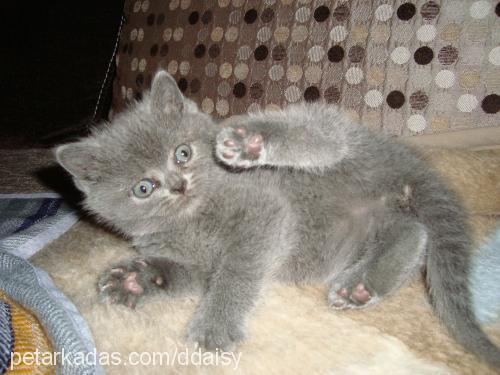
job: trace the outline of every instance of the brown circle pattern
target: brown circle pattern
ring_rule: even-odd
[[[417,64],[421,65],[425,65],[429,64],[432,60],[434,56],[434,52],[431,48],[427,46],[424,46],[417,49],[414,54],[414,59]]]
[[[431,20],[435,18],[436,18],[439,13],[440,9],[440,7],[436,2],[432,1],[429,1],[422,5],[421,12],[420,12],[422,16],[425,20]]]
[[[360,118],[370,126],[397,136],[448,131],[454,127],[499,126],[500,51],[494,43],[487,27],[498,19],[500,3],[488,8],[481,2],[459,2],[451,7],[440,1],[387,0],[375,2],[288,0],[268,0],[261,2],[237,0],[213,0],[202,2],[183,0],[126,0],[127,21],[123,29],[117,56],[117,77],[114,84],[113,113],[119,112],[129,101],[142,97],[142,92],[150,87],[152,77],[158,67],[162,67],[173,75],[181,91],[199,104],[202,110],[214,116],[225,117],[250,110],[273,109],[300,101],[324,101],[344,107],[353,118]]]
[[[315,86],[308,86],[304,92],[304,97],[307,102],[311,102],[316,101],[320,98],[320,94],[319,89]]]
[[[492,114],[498,113],[500,110],[500,96],[496,94],[490,94],[485,97],[482,102],[481,106],[485,113]]]
[[[188,19],[188,23],[192,25],[194,25],[198,22],[199,18],[199,13],[197,11],[193,11],[189,16]]]
[[[349,18],[350,14],[350,11],[348,6],[346,5],[341,5],[337,7],[336,7],[333,13],[333,17],[339,22],[341,22],[345,21]]]
[[[396,91],[391,91],[388,95],[386,99],[387,103],[390,107],[394,109],[398,109],[402,107],[405,102],[405,98],[404,94],[400,91],[394,90]]]
[[[233,93],[236,98],[242,98],[245,96],[246,92],[246,87],[244,83],[243,82],[239,82],[235,84],[233,88]]]
[[[244,16],[244,21],[248,24],[253,24],[256,20],[258,16],[258,14],[256,10],[255,9],[251,9],[247,11]]]
[[[268,52],[268,48],[264,45],[260,45],[255,49],[254,54],[255,60],[260,61],[261,61],[267,58]]]
[[[456,62],[458,58],[458,49],[450,45],[448,45],[443,47],[439,50],[438,57],[439,62],[443,65],[450,65]]]
[[[341,94],[340,90],[336,87],[335,86],[331,86],[325,90],[324,95],[325,100],[329,103],[337,103],[339,102],[341,98]]]
[[[253,83],[250,87],[250,94],[251,98],[256,99],[260,99],[262,96],[264,92],[264,90],[261,84],[259,83]]]
[[[343,59],[345,54],[344,50],[341,46],[337,45],[332,47],[328,50],[328,57],[329,61],[334,62],[339,62]]]
[[[413,109],[420,110],[424,109],[427,105],[429,101],[429,99],[425,92],[418,90],[420,91],[417,91],[412,94],[411,95],[409,99],[410,104]]]
[[[286,55],[286,50],[284,46],[282,45],[278,45],[274,47],[272,51],[272,56],[273,60],[278,61],[285,59]]]
[[[199,44],[195,47],[194,52],[194,56],[197,58],[202,58],[205,54],[206,52],[206,48],[204,44]],[[167,47],[167,51],[168,49],[168,45],[166,45]]]
[[[416,8],[414,4],[412,3],[404,3],[399,6],[397,11],[397,15],[400,20],[407,21],[411,19],[415,14],[416,12]]]
[[[271,22],[273,19],[275,14],[273,9],[271,8],[267,8],[262,12],[261,17],[262,22],[267,23]]]
[[[359,45],[355,45],[349,49],[348,55],[349,59],[352,63],[359,63],[363,60],[365,53],[364,48]]]
[[[324,6],[320,6],[314,10],[314,19],[318,22],[323,22],[329,17],[330,13],[330,9],[326,6],[322,5]]]

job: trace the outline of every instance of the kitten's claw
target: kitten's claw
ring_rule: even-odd
[[[125,273],[125,270],[122,268],[112,268],[110,271],[111,274],[116,275],[121,275]]]
[[[216,151],[216,155],[220,161],[229,166],[237,168],[248,168],[265,164],[266,151],[264,143],[264,137],[260,134],[253,133],[245,128],[240,126],[235,128],[231,127],[227,127],[221,130],[217,137]]]
[[[142,267],[147,267],[149,266],[145,259],[141,258],[139,258],[134,260],[135,263]]]
[[[156,285],[161,286],[163,285],[164,281],[162,277],[161,276],[157,276],[159,277],[156,277],[155,282]]]
[[[114,284],[113,282],[108,282],[108,283],[99,287],[100,288],[100,292],[104,292],[105,291],[115,285]]]

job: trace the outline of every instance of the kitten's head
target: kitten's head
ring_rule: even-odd
[[[199,111],[193,102],[183,97],[173,78],[164,71],[159,71],[152,82],[151,92],[145,95],[143,101],[135,105],[126,112],[116,117],[111,125],[96,128],[89,137],[78,142],[63,145],[54,150],[57,160],[72,176],[76,185],[85,195],[84,205],[88,210],[128,235],[139,235],[157,230],[157,226],[167,218],[190,215],[210,196],[209,191],[219,168],[213,160],[213,139],[217,128],[210,118]]]

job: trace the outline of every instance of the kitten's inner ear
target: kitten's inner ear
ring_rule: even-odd
[[[170,114],[173,113],[180,113],[183,111],[184,103],[184,98],[177,85],[176,81],[166,71],[159,71],[154,78],[151,87],[151,108],[153,112]]]
[[[97,158],[99,151],[99,147],[96,145],[89,144],[83,141],[58,146],[55,151],[56,158],[59,164],[73,176],[75,180],[82,182],[94,182],[98,180],[99,176],[99,168],[100,164]]]

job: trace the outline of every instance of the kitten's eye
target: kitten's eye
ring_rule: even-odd
[[[191,147],[185,144],[182,144],[177,147],[175,151],[175,157],[177,164],[181,164],[185,163],[190,160],[192,152]]]
[[[137,183],[132,189],[132,191],[135,197],[140,198],[146,198],[150,196],[154,190],[156,186],[154,181],[150,179],[143,179]]]

